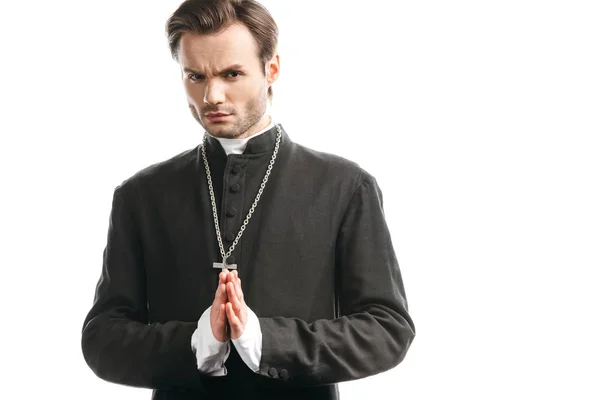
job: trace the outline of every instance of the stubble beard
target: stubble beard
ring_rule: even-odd
[[[265,113],[267,106],[267,96],[265,88],[261,87],[259,93],[251,100],[246,104],[243,117],[232,124],[223,124],[221,127],[219,124],[205,125],[202,121],[195,106],[189,104],[190,110],[195,120],[211,135],[215,137],[221,138],[236,139],[245,133],[251,128],[258,123]],[[233,114],[234,119],[238,114]]]

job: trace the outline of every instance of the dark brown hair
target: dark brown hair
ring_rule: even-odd
[[[259,52],[258,56],[263,70],[265,65],[274,55],[278,41],[278,28],[269,11],[256,0],[185,0],[169,18],[165,25],[165,29],[171,54],[174,60],[178,61],[178,50],[181,37],[183,33],[188,32],[199,34],[210,34],[222,31],[235,22],[240,22],[248,28],[258,45]],[[272,99],[272,87],[268,88],[268,97]]]

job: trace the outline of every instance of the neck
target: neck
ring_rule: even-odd
[[[265,113],[261,119],[244,133],[240,135],[233,140],[247,139],[255,135],[260,132],[263,132],[267,127],[271,125],[272,121],[271,116]]]

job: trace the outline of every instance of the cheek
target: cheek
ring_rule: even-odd
[[[230,97],[232,101],[236,101],[246,103],[256,100],[255,99],[258,93],[259,94],[262,87],[260,83],[255,81],[248,80],[246,81],[238,82],[238,84],[232,87],[230,93]]]
[[[187,98],[189,102],[202,102],[203,98],[203,94],[204,92],[201,84],[193,84],[189,82],[184,82],[184,90],[186,94]]]

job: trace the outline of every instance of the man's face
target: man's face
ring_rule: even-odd
[[[277,79],[279,68],[279,56],[275,55],[265,68],[258,56],[258,46],[250,32],[243,24],[234,23],[222,32],[209,35],[202,35],[186,32],[181,37],[178,56],[189,107],[194,117],[204,128],[207,132],[216,137],[241,139],[249,136],[266,127],[269,121],[269,116],[265,114],[268,98],[267,93],[268,87]]]

